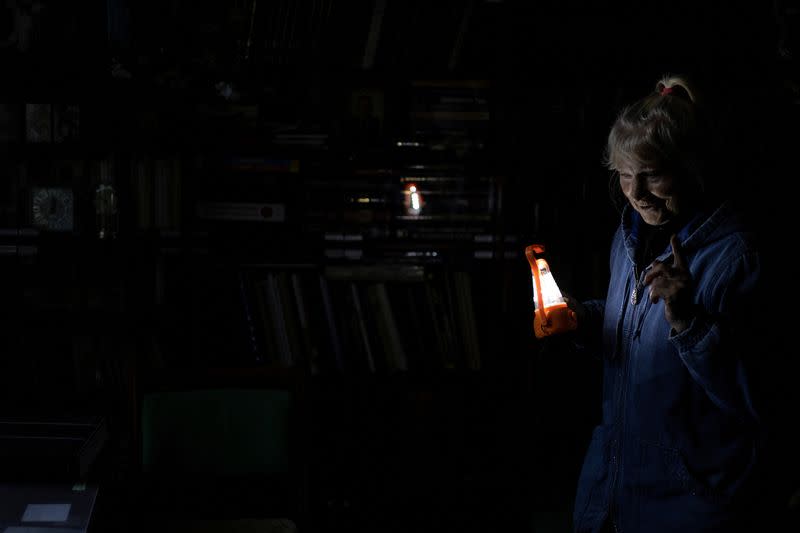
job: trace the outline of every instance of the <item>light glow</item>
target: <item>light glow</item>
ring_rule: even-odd
[[[539,269],[543,303],[545,308],[564,303],[563,297],[549,269],[547,262],[543,259],[539,258],[536,262]],[[533,298],[535,309],[539,309],[535,280],[532,281],[533,291]]]
[[[419,215],[423,205],[423,200],[421,194],[415,184],[412,183],[407,185],[404,192],[407,197],[406,206],[408,213],[412,215]]]
[[[412,192],[411,199],[412,210],[418,211],[421,209],[419,195],[417,192]]]

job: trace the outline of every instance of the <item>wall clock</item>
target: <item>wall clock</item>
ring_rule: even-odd
[[[34,187],[31,191],[31,202],[32,222],[35,227],[46,231],[69,232],[74,229],[74,196],[71,189],[55,187]]]

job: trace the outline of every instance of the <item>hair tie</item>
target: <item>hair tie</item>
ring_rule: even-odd
[[[661,96],[665,96],[670,94],[673,92],[673,88],[671,87],[665,87],[661,90],[660,94]]]

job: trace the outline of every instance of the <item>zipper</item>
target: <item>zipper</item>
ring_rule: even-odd
[[[639,277],[638,269],[637,265],[633,265],[633,272],[634,286],[631,293],[630,302],[634,306],[638,304],[640,291],[640,285],[638,281]]]
[[[644,291],[644,279],[646,275],[652,268],[654,264],[649,264],[640,274],[636,265],[633,268],[635,283],[631,296],[631,303],[635,306],[641,301],[641,297]],[[644,308],[637,318],[634,310],[634,322],[635,324],[634,333],[630,340],[633,340],[639,338],[642,330],[643,329],[644,319],[652,303],[648,300],[645,304]]]
[[[630,300],[632,305],[636,306],[641,299],[641,296],[644,289],[644,278],[647,272],[652,269],[652,263],[639,273],[637,264],[633,266],[633,271],[635,283],[632,291]]]
[[[629,374],[631,361],[631,346],[642,326],[644,315],[647,309],[643,310],[641,317],[637,317],[636,308],[641,296],[644,285],[644,277],[653,265],[651,265],[640,272],[635,264],[633,270],[634,287],[632,291],[630,300],[631,306],[624,310],[622,319],[623,325],[623,337],[627,350],[622,350],[622,355],[626,360],[621,361],[622,369],[620,376],[620,382],[619,409],[617,417],[620,429],[619,434],[618,446],[612,458],[612,462],[615,466],[610,487],[612,502],[620,500],[615,496],[618,478],[624,466],[625,416],[627,392],[627,379]],[[614,503],[609,506],[609,515],[615,533],[620,533],[614,515]],[[626,332],[624,325],[627,313],[630,313],[629,328]]]
[[[642,330],[644,325],[644,321],[647,313],[653,304],[649,300],[645,305],[641,312],[636,320],[636,325],[633,336],[632,335],[632,340],[638,339],[641,335]]]
[[[616,529],[615,522],[613,518],[613,512],[619,465],[618,459],[620,454],[620,448],[622,439],[621,428],[623,392],[624,388],[624,366],[626,362],[619,359],[624,356],[623,347],[625,343],[625,317],[634,303],[634,297],[636,290],[637,269],[634,264],[633,273],[633,281],[634,287],[630,301],[622,300],[620,312],[621,318],[617,325],[614,360],[621,366],[614,369],[617,379],[618,393],[615,389],[615,400],[617,407],[614,418],[614,426],[620,428],[619,438],[613,438],[611,443],[612,449],[611,463],[612,469],[609,490],[608,517]],[[626,285],[626,291],[630,286],[630,282]]]

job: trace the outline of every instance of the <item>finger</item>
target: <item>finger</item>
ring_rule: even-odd
[[[646,273],[643,281],[645,285],[649,285],[652,281],[658,277],[663,276],[668,274],[668,267],[662,263],[658,262],[655,262],[650,270]]]
[[[664,284],[660,278],[656,277],[649,286],[648,295],[651,303],[655,303],[664,296],[663,292]]]
[[[656,286],[652,286],[650,287],[649,296],[650,302],[654,304],[657,303],[662,296],[660,291],[656,290],[654,290]]]
[[[685,270],[686,268],[686,263],[685,258],[683,254],[683,250],[679,240],[676,234],[673,234],[670,239],[670,243],[672,248],[673,258],[673,267]]]
[[[655,303],[662,298],[665,302],[671,300],[674,296],[676,292],[676,288],[672,282],[665,277],[661,276],[653,280],[652,284],[649,287],[649,294],[651,302]]]

